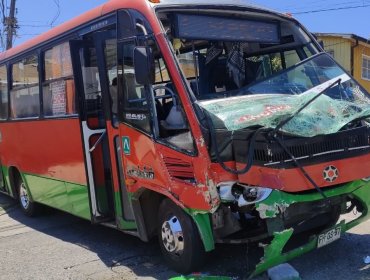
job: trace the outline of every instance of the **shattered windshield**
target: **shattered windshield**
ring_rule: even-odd
[[[319,54],[308,59],[272,77],[240,89],[236,96],[226,98],[197,102],[200,106],[209,112],[216,127],[234,130],[255,126],[261,126],[269,128],[274,128],[284,119],[290,116],[317,94],[335,82],[340,81],[332,87],[285,125],[282,131],[299,136],[310,137],[317,135],[335,133],[353,120],[365,117],[370,115],[370,102],[369,95],[345,72],[337,65],[328,54]]]

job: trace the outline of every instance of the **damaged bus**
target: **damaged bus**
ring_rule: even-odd
[[[256,275],[271,267],[337,240],[348,230],[369,218],[370,190],[370,96],[330,55],[326,54],[310,33],[292,17],[236,1],[113,0],[0,55],[1,96],[0,137],[1,191],[19,199],[22,210],[28,215],[35,215],[42,205],[47,205],[139,237],[143,242],[157,237],[166,262],[178,272],[188,273],[200,267],[208,252],[214,250],[217,243],[260,244],[261,257],[249,275]],[[356,216],[343,215],[356,211]]]

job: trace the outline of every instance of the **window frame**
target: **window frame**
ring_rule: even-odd
[[[69,47],[69,42],[70,38],[63,40],[58,40],[51,45],[49,45],[41,50],[40,59],[40,71],[41,76],[39,84],[40,84],[40,90],[41,98],[42,102],[40,103],[42,112],[42,117],[46,119],[56,119],[65,118],[78,117],[79,113],[79,102],[77,94],[75,87],[75,83],[73,86],[75,90],[74,98],[75,106],[75,111],[72,115],[67,113],[58,115],[46,115],[44,105],[44,86],[48,86],[52,83],[62,81],[75,80],[75,76],[73,72],[73,65],[71,52],[70,55],[71,63],[71,67],[72,73],[69,75],[51,79],[46,80],[46,65],[45,56],[46,52],[50,51],[54,48],[67,43]],[[68,51],[70,52],[70,46]]]
[[[7,88],[6,86],[7,94],[7,114],[5,118],[1,118],[1,114],[0,117],[0,122],[8,121],[10,117],[10,81],[9,68],[7,63],[3,63],[5,64],[0,65],[0,69],[1,67],[5,67],[7,83]],[[2,98],[1,94],[0,97],[1,98]]]
[[[133,128],[150,137],[154,136],[152,112],[150,101],[148,97],[148,93],[149,89],[148,86],[140,85],[136,85],[143,88],[144,93],[145,97],[139,98],[147,102],[146,108],[137,106],[133,107],[126,106],[129,104],[129,100],[127,97],[126,85],[125,68],[124,45],[134,45],[134,48],[140,45],[139,42],[138,36],[134,36],[136,37],[131,37],[117,40],[117,57],[118,61],[117,65],[118,93],[118,102],[119,106],[118,111],[118,121]],[[145,114],[148,120],[149,124],[149,129],[147,130],[144,128],[137,125],[136,123],[129,120],[125,117],[130,114],[141,115]],[[131,66],[134,68],[134,65]]]
[[[361,77],[363,80],[370,81],[370,56],[363,54],[362,53],[361,62]],[[369,77],[366,77],[362,74],[364,74],[364,69],[366,69],[369,73]],[[364,67],[364,59],[367,60],[368,66],[369,67]]]
[[[40,64],[40,49],[35,49],[19,57],[17,57],[9,61],[7,65],[8,71],[8,100],[9,104],[8,106],[9,110],[8,115],[8,120],[14,120],[12,121],[23,120],[36,120],[42,118],[42,98],[41,100],[42,92],[40,88],[41,72],[42,68]],[[25,117],[12,117],[12,91],[26,89],[36,87],[38,88],[38,100],[39,108],[37,116]],[[30,85],[13,86],[14,81],[13,70],[13,66],[14,66],[32,56],[36,56],[37,66],[37,74],[38,82]]]

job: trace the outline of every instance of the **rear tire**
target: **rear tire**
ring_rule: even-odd
[[[39,205],[32,201],[30,198],[29,192],[25,184],[21,178],[18,178],[17,182],[17,186],[19,202],[22,212],[26,215],[30,217],[32,217],[36,216],[39,212]]]
[[[179,273],[184,274],[189,274],[202,266],[205,260],[206,255],[202,241],[200,237],[198,229],[191,217],[188,215],[179,207],[169,199],[164,199],[159,207],[158,220],[158,237],[162,253],[169,266]]]

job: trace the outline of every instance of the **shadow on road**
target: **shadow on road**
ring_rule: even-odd
[[[107,269],[116,272],[118,277],[121,270],[128,268],[138,277],[152,277],[158,279],[167,279],[177,274],[173,271],[169,270],[162,259],[159,246],[156,240],[146,243],[142,242],[138,238],[124,234],[116,230],[100,226],[93,225],[89,222],[59,211],[50,211],[45,215],[35,218],[30,218],[23,215],[19,208],[12,208],[8,213],[10,218],[34,230],[76,245],[95,253],[100,261],[104,263]],[[325,247],[305,255],[290,263],[300,272],[303,279],[370,279],[370,268],[363,263],[362,257],[370,254],[370,234],[363,235],[351,233],[346,233],[341,240]],[[213,253],[209,254],[208,262],[201,272],[212,275],[220,275],[229,276],[239,279],[245,278],[247,267],[250,263],[256,261],[256,248],[252,246],[240,245],[219,245]],[[268,279],[265,275],[257,279]],[[74,266],[63,268],[65,269],[74,269]],[[248,252],[250,257],[246,258]]]
[[[178,274],[169,269],[162,258],[157,240],[155,239],[148,243],[144,243],[137,238],[103,226],[93,225],[88,221],[78,218],[66,213],[55,210],[49,208],[44,215],[33,218],[25,216],[18,207],[14,207],[7,213],[10,218],[34,230],[76,245],[95,253],[108,269],[119,272],[121,267],[126,267],[132,270],[134,274],[140,277],[153,277],[157,279],[167,279]],[[201,272],[211,275],[223,275],[242,279],[246,274],[247,264],[247,247],[243,245],[219,245],[215,251],[209,254],[207,263]],[[73,267],[66,267],[63,269],[73,269]],[[253,250],[252,246],[249,250]]]

